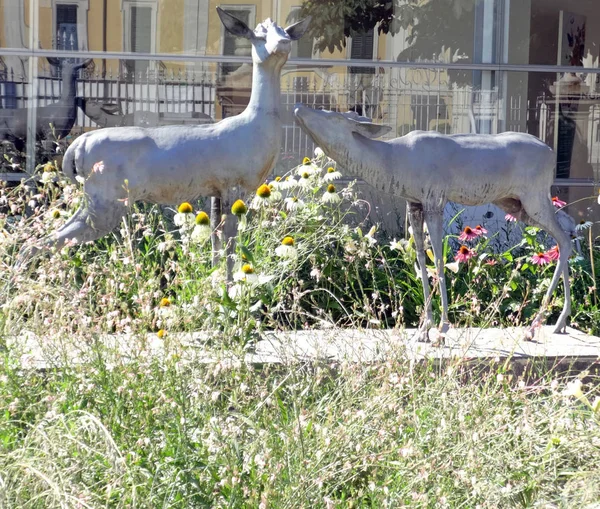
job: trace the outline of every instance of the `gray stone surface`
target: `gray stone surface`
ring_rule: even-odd
[[[416,329],[394,330],[347,330],[340,329],[306,330],[290,332],[264,332],[252,350],[241,352],[219,349],[219,336],[211,338],[207,333],[171,334],[160,340],[155,333],[143,337],[127,335],[108,335],[84,341],[79,338],[44,338],[28,332],[9,339],[7,345],[11,356],[25,368],[41,369],[87,363],[98,349],[115,362],[156,356],[163,359],[175,354],[184,362],[216,363],[223,362],[261,364],[293,364],[301,362],[377,362],[400,356],[416,361],[428,359],[440,361],[454,359],[500,361],[509,358],[515,361],[529,361],[533,359],[548,359],[553,362],[600,364],[600,338],[567,328],[567,334],[554,334],[550,326],[539,328],[534,341],[523,341],[525,328],[449,329],[444,346],[415,341],[419,334]]]

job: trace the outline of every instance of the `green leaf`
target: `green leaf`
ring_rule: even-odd
[[[244,256],[250,263],[254,264],[254,258],[252,254],[245,246],[241,245],[240,248],[241,251]]]

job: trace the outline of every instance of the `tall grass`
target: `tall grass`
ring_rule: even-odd
[[[584,507],[600,500],[600,399],[595,375],[582,373],[583,386],[540,368],[523,378],[494,365],[473,375],[461,361],[450,365],[412,364],[399,351],[380,364],[320,363],[257,367],[241,362],[261,331],[353,327],[377,328],[417,326],[424,304],[412,238],[389,239],[370,222],[369,208],[350,185],[325,178],[330,161],[319,159],[299,166],[289,176],[273,182],[267,199],[249,197],[250,212],[240,219],[235,285],[225,286],[223,267],[211,268],[209,239],[195,218],[204,204],[192,203],[192,213],[134,203],[118,231],[93,243],[44,254],[21,268],[13,267],[19,248],[64,224],[83,198],[78,186],[63,181],[52,164],[41,168],[41,181],[1,188],[0,242],[1,280],[0,307],[0,507],[442,507]],[[476,256],[447,270],[453,323],[464,326],[519,325],[532,320],[555,267],[534,265],[531,256],[552,246],[536,229],[525,229],[522,243],[500,252],[490,250],[491,237],[481,236],[469,243]],[[591,237],[584,240],[583,257],[571,260],[574,306],[572,322],[585,331],[598,333],[600,320],[594,272],[600,257]],[[29,334],[42,338],[47,363],[42,370],[23,367]],[[190,346],[178,333],[203,330],[203,348],[209,348],[212,362],[189,361]],[[127,352],[107,339],[106,333],[127,334],[130,347]],[[450,235],[444,240],[448,263],[453,261],[459,242]],[[550,320],[562,306],[560,292],[552,304]],[[153,355],[154,345],[161,344],[161,355]]]

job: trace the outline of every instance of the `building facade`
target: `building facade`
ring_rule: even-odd
[[[536,135],[554,149],[557,157],[555,193],[570,204],[569,211],[577,220],[599,220],[596,202],[600,180],[600,1],[586,0],[395,0],[379,20],[362,27],[361,14],[326,9],[317,23],[324,34],[346,33],[334,44],[324,45],[318,33],[297,43],[282,76],[282,94],[284,133],[278,172],[283,172],[315,148],[294,122],[292,112],[295,103],[342,111],[353,110],[393,127],[391,138],[418,129],[450,133],[521,131]],[[66,97],[63,71],[45,57],[93,58],[93,64],[80,71],[72,99],[78,101],[77,117],[68,137],[72,138],[85,131],[112,125],[158,125],[207,122],[240,113],[249,98],[251,71],[250,44],[226,34],[215,11],[218,5],[253,27],[268,16],[284,27],[303,13],[303,0],[99,0],[0,0],[0,129],[4,134],[3,152],[11,155],[10,130],[17,110],[27,110],[28,133],[35,133],[36,110]],[[24,141],[30,156],[37,149],[34,138]]]

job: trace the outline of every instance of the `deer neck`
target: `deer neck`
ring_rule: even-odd
[[[246,109],[245,113],[253,116],[258,115],[262,116],[264,115],[279,118],[280,102],[280,78],[281,70],[284,62],[268,65],[268,63],[262,64],[253,63],[252,86],[250,100]]]
[[[398,159],[396,152],[392,158],[390,145],[386,142],[370,139],[357,134],[351,134],[348,140],[339,140],[330,146],[327,155],[342,165],[347,176],[360,178],[378,190],[392,193],[393,189],[388,189],[390,185],[389,164],[392,159],[397,163]]]
[[[67,76],[63,76],[63,81],[61,93],[61,100],[69,102],[70,101],[74,101],[76,94],[76,72],[71,72]]]

